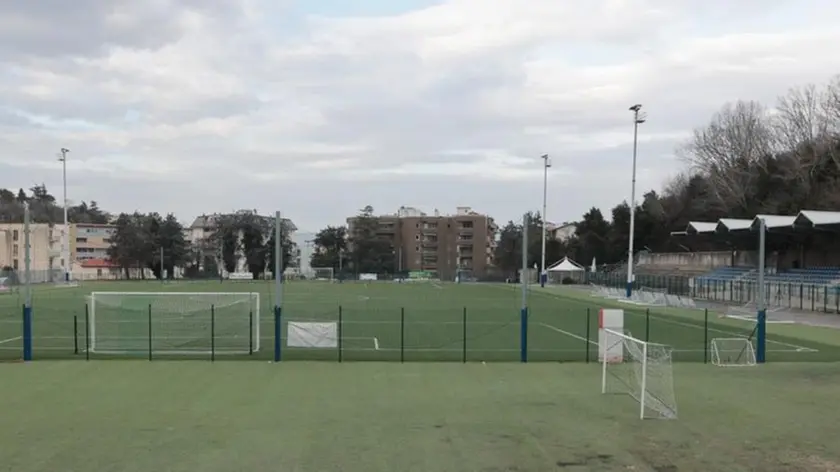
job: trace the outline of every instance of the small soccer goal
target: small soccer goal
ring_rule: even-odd
[[[640,419],[677,419],[677,404],[674,392],[671,347],[665,345],[647,342],[635,338],[628,332],[620,332],[604,328],[602,340],[604,344],[602,363],[602,394],[628,394],[640,404]]]
[[[311,268],[313,280],[322,281],[333,281],[334,277],[334,269],[330,267],[314,267]]]
[[[91,353],[126,355],[151,352],[158,354],[189,355],[213,352],[219,354],[248,354],[260,350],[260,298],[258,293],[240,292],[92,292],[89,297],[89,349]]]
[[[710,347],[712,364],[716,366],[725,367],[756,366],[756,357],[754,347],[750,338],[715,338],[711,340]]]

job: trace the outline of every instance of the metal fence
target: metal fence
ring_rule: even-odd
[[[360,308],[346,310],[339,306],[331,313],[322,313],[316,321],[336,324],[336,344],[331,346],[289,347],[289,322],[307,321],[271,312],[261,318],[245,311],[232,318],[223,318],[213,308],[179,318],[153,310],[134,310],[124,318],[103,322],[85,305],[34,309],[28,330],[21,310],[0,306],[0,360],[15,361],[24,359],[24,347],[30,339],[32,360],[55,359],[149,359],[249,360],[276,361],[313,360],[335,362],[364,361],[412,362],[423,361],[446,362],[525,362],[598,362],[598,311],[588,309],[535,311],[524,317],[514,313],[504,317],[471,308],[412,311],[401,308],[370,312]],[[709,342],[716,337],[753,337],[755,325],[725,323],[707,311],[696,311],[696,316],[677,318],[657,308],[627,308],[624,327],[641,340],[667,344],[673,347],[673,360],[683,362],[709,362]],[[768,343],[767,361],[840,361],[840,348],[774,336]]]
[[[684,276],[664,275],[648,275],[640,274],[635,276],[634,287],[638,289],[652,289],[675,295],[691,297],[695,299],[734,304],[754,303],[758,299],[759,286],[756,280],[710,280]],[[840,286],[835,286],[785,282],[764,282],[764,294],[767,305],[771,307],[840,314]],[[626,274],[589,273],[587,279],[588,283],[612,287],[626,287]]]

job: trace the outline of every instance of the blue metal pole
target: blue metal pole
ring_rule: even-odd
[[[32,361],[32,306],[28,304],[23,306],[23,361]]]
[[[765,363],[766,359],[766,310],[762,309],[758,311],[757,318],[758,325],[757,328],[757,339],[756,362],[760,364]]]
[[[281,306],[275,306],[274,309],[274,362],[280,362],[281,360]]]
[[[526,213],[523,218],[522,262],[520,279],[521,287],[521,304],[520,319],[521,323],[520,330],[520,349],[521,347],[520,358],[521,362],[527,362],[527,325],[528,321],[527,292],[527,265],[528,255],[527,251],[528,247],[528,235],[529,215]]]
[[[766,360],[766,310],[765,287],[765,280],[766,234],[766,228],[764,218],[759,218],[759,266],[758,282],[757,305],[757,330],[756,363],[764,363]]]

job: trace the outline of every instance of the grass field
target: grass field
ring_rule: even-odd
[[[840,394],[840,361],[840,342],[837,330],[795,325],[768,325],[768,364],[755,368],[723,369],[702,363],[707,339],[750,335],[752,325],[698,310],[644,309],[592,297],[584,290],[533,287],[528,295],[528,359],[538,361],[593,361],[583,362],[482,363],[473,361],[520,361],[520,293],[516,286],[492,285],[291,282],[284,287],[283,320],[342,320],[342,349],[283,349],[283,363],[272,364],[274,336],[272,285],[264,283],[199,283],[116,282],[87,284],[72,288],[38,287],[33,296],[34,363],[0,363],[0,456],[4,470],[27,472],[63,470],[144,471],[316,470],[321,471],[482,471],[787,472],[840,471],[836,402]],[[625,308],[625,325],[635,336],[674,346],[673,372],[679,420],[638,420],[638,403],[624,395],[600,395],[600,370],[597,362],[597,311],[602,307]],[[91,353],[91,359],[146,357],[151,344],[153,359],[207,358],[210,345],[220,352],[215,362],[85,361],[85,306],[92,291],[259,292],[261,349],[253,354],[224,354],[252,343],[250,308],[236,305],[204,310],[173,318],[170,305],[152,300],[150,345],[148,300],[136,299],[97,313],[97,335],[132,352],[120,355]],[[21,302],[19,293],[0,295],[0,360],[21,358]],[[168,349],[189,352],[192,356],[161,354]]]
[[[695,363],[677,363],[674,368],[681,419],[674,421],[638,420],[636,403],[627,396],[600,396],[598,365],[543,363],[527,364],[354,363],[178,362],[99,362],[45,361],[37,363],[1,365],[0,455],[4,470],[17,472],[166,470],[173,472],[255,470],[368,472],[502,471],[721,472],[824,472],[840,470],[836,402],[840,395],[840,365],[829,363],[778,363],[750,369],[722,369]]]
[[[291,282],[284,285],[282,320],[341,320],[341,349],[320,350],[283,348],[284,360],[467,361],[519,361],[521,348],[520,291],[517,286],[489,284],[411,284],[350,282],[346,283]],[[98,346],[115,343],[131,353],[116,357],[147,356],[150,347],[155,357],[164,357],[167,351],[190,353],[195,357],[208,358],[212,346],[219,356],[232,351],[248,353],[249,344],[261,348],[251,356],[243,355],[234,358],[272,359],[274,342],[273,285],[265,282],[166,282],[91,282],[78,287],[38,287],[33,296],[33,343],[35,359],[84,357],[86,341],[85,311],[91,291],[151,292],[155,291],[204,292],[253,292],[260,293],[259,344],[253,338],[247,306],[218,309],[211,317],[210,300],[206,309],[193,312],[186,318],[168,316],[159,299],[129,300],[119,309],[109,308],[110,317],[105,316],[102,304],[91,327]],[[530,361],[583,361],[597,357],[597,313],[601,307],[619,307],[625,309],[625,327],[636,337],[673,346],[675,361],[703,361],[711,337],[749,336],[754,326],[747,322],[719,318],[718,314],[671,308],[644,308],[591,297],[586,291],[557,287],[532,287],[528,294],[527,354]],[[840,339],[835,330],[797,325],[768,325],[768,361],[840,361]],[[21,357],[21,294],[0,294],[0,359],[15,359]],[[106,357],[101,352],[93,352],[92,357]],[[153,305],[150,324],[149,302]]]

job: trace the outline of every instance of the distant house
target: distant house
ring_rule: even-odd
[[[576,234],[577,228],[577,223],[563,223],[562,225],[556,226],[549,231],[551,231],[551,235],[555,240],[563,242],[567,241],[572,238]]]

